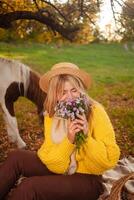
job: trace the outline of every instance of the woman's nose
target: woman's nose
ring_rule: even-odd
[[[72,93],[70,92],[67,93],[67,98],[70,99],[74,98],[73,97]]]

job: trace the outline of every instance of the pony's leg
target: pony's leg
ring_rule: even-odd
[[[8,135],[9,139],[11,142],[15,142],[17,144],[18,148],[23,148],[27,145],[26,144],[22,139],[19,134],[19,132],[16,118],[15,116],[11,116],[6,107],[5,104],[2,104],[1,106],[3,111],[3,115],[6,125]],[[10,105],[13,106],[13,105],[14,104]]]

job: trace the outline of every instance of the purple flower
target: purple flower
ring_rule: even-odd
[[[88,110],[88,102],[85,96],[84,95],[81,97],[79,97],[73,100],[74,99],[69,99],[66,101],[59,101],[56,106],[54,110],[55,110],[55,115],[59,117],[65,118],[66,119],[70,118],[72,120],[76,119],[77,118],[78,118],[77,114],[83,114],[83,113],[87,114]],[[75,141],[76,147],[79,151],[81,145],[85,142],[86,138],[86,137],[83,132],[82,130],[80,131],[76,134]]]
[[[59,116],[60,117],[71,118],[75,119],[77,116],[77,114],[81,114],[85,113],[86,115],[87,111],[87,101],[84,95],[81,97],[79,97],[75,99],[69,99],[66,101],[59,101],[55,108],[55,114]]]
[[[74,113],[77,109],[76,107],[73,107],[73,108]]]

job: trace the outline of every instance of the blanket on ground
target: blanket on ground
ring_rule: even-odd
[[[129,174],[129,173],[134,172],[134,157],[130,156],[128,157],[124,157],[124,158],[119,160],[117,164],[113,169],[109,170],[106,171],[102,176],[104,189],[104,193],[100,196],[98,200],[103,200],[107,198],[110,194],[111,189],[113,185],[114,182],[118,180],[122,177]],[[134,200],[134,179],[130,180],[128,180],[124,186],[125,190],[129,194],[131,194],[131,196],[133,199]]]

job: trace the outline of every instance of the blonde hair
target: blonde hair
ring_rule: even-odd
[[[57,103],[59,95],[62,95],[63,93],[65,81],[66,83],[67,81],[71,83],[80,93],[81,94],[85,94],[88,100],[91,102],[89,97],[87,93],[86,92],[85,86],[84,85],[80,79],[71,75],[63,74],[59,75],[58,75],[54,77],[50,80],[48,91],[46,99],[44,103],[44,108],[48,113],[50,118],[51,117],[54,115],[55,111],[54,109]]]

